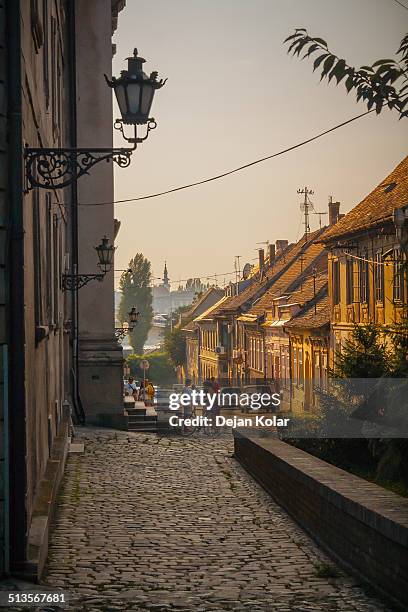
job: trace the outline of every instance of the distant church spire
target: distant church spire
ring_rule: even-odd
[[[163,285],[168,288],[170,288],[170,284],[169,279],[167,267],[167,262],[165,261],[164,271],[163,276]]]

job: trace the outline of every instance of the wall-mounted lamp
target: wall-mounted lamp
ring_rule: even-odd
[[[87,274],[63,274],[61,277],[61,287],[63,291],[79,289],[93,280],[97,280],[101,282],[107,273],[111,270],[115,248],[113,245],[109,244],[109,239],[105,236],[101,239],[101,244],[94,248],[97,253],[99,262],[97,266],[101,269],[101,273]]]
[[[139,315],[140,313],[133,306],[131,310],[128,314],[128,321],[124,321],[123,327],[119,327],[115,328],[115,337],[119,340],[123,340],[124,337],[133,331],[135,325],[137,324]]]
[[[142,65],[145,61],[135,49],[132,57],[128,58],[128,70],[121,71],[121,75],[117,80],[114,76],[111,81],[105,76],[108,85],[114,89],[122,118],[115,121],[114,128],[120,130],[125,140],[133,144],[132,148],[34,148],[26,146],[24,150],[27,187],[27,191],[34,188],[57,189],[68,186],[82,176],[89,173],[89,169],[101,161],[108,161],[112,160],[122,168],[129,166],[132,154],[139,144],[148,138],[149,132],[157,127],[155,120],[149,117],[155,91],[163,86],[167,80],[158,80],[158,72],[152,72],[149,77],[142,71]],[[129,124],[134,125],[134,138],[129,138],[124,135],[123,124]],[[147,125],[147,131],[144,137],[137,137],[137,125]]]

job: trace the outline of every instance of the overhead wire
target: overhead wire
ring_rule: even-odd
[[[106,202],[77,203],[81,206],[100,206],[133,202],[154,198],[201,185],[221,179],[248,168],[284,154],[306,145],[332,132],[374,112],[374,108],[349,119],[310,138],[272,154],[258,159],[230,170],[202,180],[186,184],[160,192],[147,195]]]

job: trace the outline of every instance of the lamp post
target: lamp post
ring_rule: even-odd
[[[90,274],[61,274],[61,287],[63,291],[70,290],[75,290],[79,289],[93,280],[97,280],[101,282],[105,276],[110,270],[112,266],[115,247],[109,243],[109,239],[104,235],[99,246],[94,247],[97,253],[99,261],[98,266],[102,272]]]
[[[137,324],[139,315],[140,313],[133,306],[128,315],[128,321],[125,321],[122,327],[115,328],[115,337],[119,340],[123,340],[124,337],[133,331],[135,325]]]
[[[34,148],[27,145],[24,150],[26,178],[26,192],[34,188],[59,189],[70,185],[83,175],[88,174],[90,169],[99,162],[112,160],[122,168],[129,166],[132,154],[139,144],[147,139],[151,130],[157,127],[156,121],[149,116],[156,89],[160,89],[165,83],[167,79],[158,79],[158,74],[155,70],[148,77],[141,68],[145,60],[139,56],[136,48],[132,57],[128,58],[128,69],[121,72],[121,76],[117,78],[113,77],[111,82],[105,74],[106,82],[115,92],[122,118],[115,121],[114,128],[120,131],[125,140],[133,144],[130,148]],[[123,124],[134,125],[134,137],[126,137],[124,132]],[[147,130],[144,137],[137,137],[137,125],[147,125]]]

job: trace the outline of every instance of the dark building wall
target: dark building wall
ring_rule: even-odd
[[[63,426],[64,402],[70,398],[69,381],[66,374],[70,367],[70,350],[65,324],[69,317],[70,296],[61,291],[61,273],[65,272],[67,258],[71,194],[69,190],[25,189],[24,146],[37,147],[70,146],[70,88],[67,2],[46,0],[35,2],[10,0],[7,5],[7,27],[8,73],[13,76],[7,98],[7,113],[9,152],[8,186],[11,212],[10,247],[5,256],[12,280],[9,311],[10,347],[10,388],[13,400],[13,409],[10,413],[10,531],[11,537],[10,554],[11,570],[37,576],[38,555],[30,562],[33,539],[40,540],[35,521],[42,495],[40,490],[46,478],[47,465],[52,454],[55,462],[55,441],[62,431],[67,441],[67,428]],[[60,439],[59,446],[65,451],[66,446]],[[44,531],[44,545],[46,550],[46,535]]]
[[[8,338],[6,322],[6,306],[8,295],[6,276],[6,255],[8,231],[7,165],[7,142],[6,138],[7,90],[6,37],[6,10],[5,1],[0,0],[0,475],[0,574],[5,571],[5,533],[7,529],[7,515],[5,505],[5,498],[7,494],[7,480],[5,472],[6,467],[4,453],[5,446],[4,441],[5,432],[4,421],[7,398],[5,384],[7,384],[8,370],[7,364],[8,346]]]

